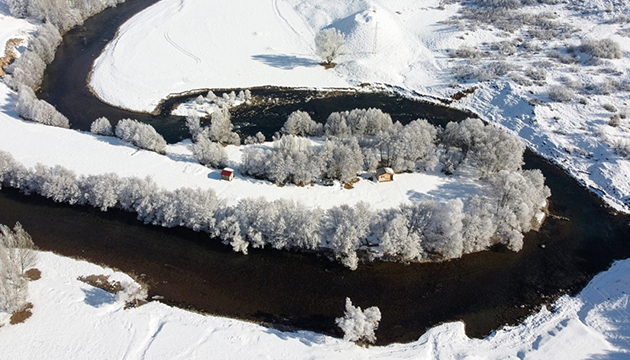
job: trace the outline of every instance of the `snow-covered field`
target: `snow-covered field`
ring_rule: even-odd
[[[154,301],[140,307],[124,310],[124,303],[112,295],[77,280],[79,276],[98,274],[110,275],[113,280],[130,281],[129,276],[89,263],[42,252],[36,267],[42,271],[42,279],[30,283],[28,300],[34,304],[32,317],[21,324],[0,326],[0,347],[2,358],[11,359],[292,359],[585,359],[621,359],[630,356],[630,322],[627,311],[629,298],[630,280],[626,275],[630,270],[630,260],[616,262],[610,270],[599,275],[575,298],[564,296],[555,303],[553,312],[545,309],[527,319],[520,326],[503,328],[485,339],[469,339],[464,332],[464,324],[459,322],[444,324],[430,330],[414,343],[364,348],[342,340],[306,331],[283,332],[242,321],[203,315],[170,307]],[[0,324],[7,322],[5,318],[0,317]],[[344,310],[340,303],[340,317]]]

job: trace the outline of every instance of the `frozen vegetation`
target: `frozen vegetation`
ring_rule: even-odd
[[[175,1],[163,0],[128,23],[97,62],[90,86],[107,101],[128,108],[150,111],[166,95],[195,88],[269,85],[326,87],[356,85],[367,82],[391,84],[400,92],[416,97],[419,92],[444,98],[477,88],[466,96],[453,96],[452,105],[475,111],[485,120],[513,131],[531,148],[564,168],[617,209],[629,211],[630,136],[627,117],[630,7],[623,1],[434,1],[420,7],[413,1],[315,1],[311,3],[289,0],[252,2],[247,13],[233,3]],[[115,206],[137,212],[140,220],[165,226],[214,227],[237,251],[259,246],[308,249],[323,247],[348,266],[356,266],[356,250],[376,248],[384,258],[413,259],[436,255],[447,258],[490,246],[490,239],[517,250],[521,231],[534,227],[530,214],[547,197],[540,173],[504,170],[482,175],[489,187],[466,201],[398,200],[367,205],[328,194],[328,205],[306,207],[269,191],[264,199],[231,196],[244,187],[229,192],[215,182],[216,194],[199,180],[197,164],[172,165],[169,157],[190,160],[192,151],[184,145],[166,146],[167,157],[130,150],[114,140],[22,123],[12,110],[16,100],[21,117],[66,128],[63,118],[23,89],[38,87],[45,65],[51,61],[61,33],[112,2],[70,2],[5,0],[14,16],[34,16],[55,25],[34,26],[0,14],[1,31],[27,38],[27,31],[41,33],[32,39],[3,80],[20,94],[1,85],[2,131],[0,174],[2,184],[62,201],[87,204],[104,209]],[[124,303],[116,301],[99,309],[77,300],[80,286],[63,277],[66,270],[76,277],[95,271],[95,266],[42,253],[43,283],[34,282],[29,300],[42,310],[30,323],[2,328],[3,353],[12,358],[28,357],[33,347],[19,339],[49,336],[52,324],[77,331],[67,338],[42,342],[46,345],[67,341],[83,346],[56,346],[36,351],[51,358],[94,357],[123,357],[131,351],[142,357],[167,357],[174,341],[191,358],[274,356],[279,348],[298,357],[329,358],[461,358],[467,356],[537,358],[582,358],[623,356],[628,351],[627,260],[598,276],[577,298],[561,297],[553,312],[544,309],[517,327],[501,329],[485,340],[468,340],[460,323],[440,325],[412,344],[366,349],[310,333],[285,334],[226,319],[203,317],[153,303],[132,313],[117,313]],[[319,68],[313,38],[325,26],[342,32],[347,50],[333,70]],[[438,160],[454,167],[488,163],[484,153],[474,156],[480,145],[460,137],[450,139],[442,135],[444,150]],[[106,329],[105,341],[90,341],[95,329]],[[253,181],[246,195],[272,187]],[[148,329],[149,344],[136,338],[135,329]],[[227,146],[228,162],[238,161],[241,152]],[[130,51],[151,61],[124,62]],[[283,190],[288,198],[307,189],[288,186]],[[192,30],[206,27],[213,28],[203,36],[189,36]],[[231,142],[209,133],[208,142]],[[510,140],[497,134],[496,141],[510,147]],[[238,45],[224,33],[242,35]],[[319,233],[308,232],[312,223],[322,227]],[[272,210],[261,218],[257,206]],[[231,25],[220,20],[243,17]],[[362,195],[363,181],[352,190]],[[217,57],[214,47],[229,49]],[[230,134],[223,125],[214,134]],[[502,163],[500,156],[490,156],[492,163]],[[82,155],[69,148],[79,143]],[[524,193],[535,194],[526,200],[518,198]],[[217,201],[218,195],[228,195],[226,201]],[[236,341],[244,338],[250,347]],[[305,226],[276,226],[297,223]]]
[[[237,251],[247,254],[249,246],[256,248],[268,246],[278,249],[331,252],[332,256],[349,268],[357,269],[361,253],[369,252],[374,258],[408,261],[417,261],[430,258],[447,259],[460,257],[462,254],[486,249],[496,243],[501,243],[516,252],[522,248],[523,233],[539,227],[541,219],[538,215],[545,204],[550,191],[544,186],[544,178],[538,170],[516,171],[501,170],[486,177],[481,186],[480,194],[472,196],[465,205],[459,198],[442,203],[431,199],[376,212],[363,202],[353,206],[343,205],[327,209],[311,208],[290,199],[270,201],[260,198],[245,198],[232,206],[220,200],[213,189],[181,188],[171,191],[159,188],[150,178],[122,178],[113,173],[83,176],[77,176],[73,171],[58,165],[51,167],[39,164],[30,169],[17,162],[9,153],[0,151],[0,186],[14,187],[27,194],[39,194],[58,202],[93,206],[103,211],[115,207],[137,213],[138,219],[146,223],[168,227],[182,226],[209,233],[213,237],[217,237]]]

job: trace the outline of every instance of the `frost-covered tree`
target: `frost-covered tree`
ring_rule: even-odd
[[[332,112],[329,116],[324,127],[326,136],[331,137],[343,137],[351,135],[351,130],[348,126],[346,121],[346,117],[341,113],[337,112]]]
[[[221,144],[211,141],[203,132],[198,135],[195,142],[192,146],[193,155],[197,161],[204,165],[216,168],[227,166],[228,158],[225,149]]]
[[[410,122],[407,126],[403,126],[398,122],[379,135],[379,146],[381,161],[383,165],[392,167],[397,172],[408,171],[414,171],[419,168],[431,169],[438,163],[437,146],[437,129],[426,121],[421,119]]]
[[[493,205],[484,198],[475,195],[467,202],[462,223],[463,253],[470,253],[488,249],[492,244],[492,238],[496,232],[497,228],[495,221],[494,210]]]
[[[484,125],[480,119],[467,119],[458,123],[452,122],[448,123],[441,139],[447,150],[448,158],[442,161],[447,164],[451,163],[455,169],[458,165],[457,161],[464,161],[469,163],[480,172],[483,177],[490,175],[502,170],[516,171],[523,165],[523,154],[526,146],[517,137],[490,125]]]
[[[9,258],[16,267],[20,274],[24,275],[28,269],[32,268],[37,263],[37,255],[34,250],[35,246],[31,237],[24,229],[18,221],[12,230],[8,226],[0,224],[0,246],[4,246],[8,253]]]
[[[25,119],[41,123],[47,125],[65,128],[69,128],[69,123],[68,119],[54,108],[55,107],[43,100],[37,99],[33,90],[27,86],[20,86],[18,93],[18,98],[16,102],[16,111],[18,115]]]
[[[301,136],[320,136],[323,131],[323,125],[313,121],[308,113],[303,111],[297,110],[290,114],[287,119],[281,131],[283,134],[287,134]]]
[[[22,17],[31,16],[52,24],[62,32],[67,31],[76,25],[81,24],[84,19],[101,11],[106,7],[113,6],[125,0],[75,0],[71,1],[59,0],[5,0],[13,16]]]
[[[124,183],[116,173],[108,173],[107,174],[95,175],[88,175],[79,179],[79,186],[81,194],[81,198],[80,202],[98,208],[102,211],[106,211],[111,208],[117,205],[120,193],[122,190]]]
[[[354,206],[342,205],[326,210],[323,221],[322,228],[322,235],[323,241],[328,247],[332,249],[336,257],[344,265],[354,270],[358,267],[358,258],[356,251],[359,247],[362,240],[366,239],[369,231],[371,222],[374,216],[367,204],[361,202]]]
[[[409,219],[398,209],[392,209],[383,216],[379,222],[374,225],[377,229],[374,231],[380,239],[383,252],[385,256],[396,258],[400,258],[404,260],[416,260],[420,258],[423,252],[421,238],[417,232],[411,231],[411,227]]]
[[[215,110],[212,115],[209,135],[211,140],[225,145],[229,144],[240,145],[240,139],[239,135],[232,131],[233,127],[230,117],[230,114],[227,108],[223,108]]]
[[[119,121],[116,126],[115,135],[119,138],[143,149],[154,151],[161,154],[165,154],[167,144],[163,137],[150,125],[131,119],[124,119]]]
[[[462,221],[464,217],[463,210],[463,202],[459,199],[454,199],[436,206],[433,212],[429,223],[424,232],[424,240],[423,245],[426,250],[440,254],[448,259],[461,257],[463,250],[462,230],[463,226]]]
[[[363,169],[363,154],[359,146],[357,139],[353,137],[343,140],[333,138],[326,141],[319,155],[323,163],[323,172],[324,176],[330,179],[336,179],[342,182],[348,182],[357,176]]]
[[[350,111],[335,112],[331,113],[327,120],[324,128],[325,134],[329,137],[344,137],[350,135],[377,135],[392,126],[392,120],[390,115],[382,112],[380,109],[368,108],[370,109],[354,109]]]
[[[544,184],[544,177],[539,170],[516,171],[512,172],[502,170],[488,179],[491,185],[490,201],[494,204],[495,220],[497,227],[497,234],[501,242],[514,251],[519,251],[523,245],[523,234],[538,226],[536,222],[536,215],[546,204],[546,200],[550,195],[550,191]]]
[[[34,173],[31,178],[30,191],[34,192],[58,202],[73,204],[80,202],[82,198],[81,191],[76,176],[74,172],[59,165],[52,167],[48,167],[41,164],[36,164]]]
[[[113,129],[111,124],[107,118],[105,117],[101,117],[94,120],[95,121],[91,123],[90,131],[95,134],[107,136],[112,136],[113,134]]]
[[[375,332],[381,319],[381,313],[378,307],[374,306],[366,309],[363,311],[359,306],[354,307],[350,298],[346,298],[344,317],[336,318],[335,323],[341,328],[344,333],[344,340],[348,341],[359,342],[372,343],[376,342]]]
[[[23,190],[25,193],[29,193],[28,185],[31,181],[32,176],[28,170],[14,159],[10,153],[2,151],[0,151],[0,186],[8,186]]]
[[[321,57],[325,64],[329,65],[332,64],[335,59],[346,52],[345,38],[342,32],[333,28],[326,29],[323,29],[317,33],[315,40],[316,54]]]
[[[240,168],[241,172],[245,174],[260,178],[264,178],[279,184],[291,183],[299,185],[311,184],[319,179],[321,175],[321,160],[311,145],[310,140],[292,135],[286,135],[274,142],[273,149],[267,150],[251,147],[246,148],[243,152],[242,161]]]
[[[186,125],[191,135],[192,141],[196,141],[197,136],[201,133],[202,130],[200,118],[197,111],[190,110],[186,118]]]

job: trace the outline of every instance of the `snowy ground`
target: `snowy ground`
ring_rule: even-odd
[[[90,85],[107,102],[126,108],[151,112],[159,101],[169,94],[199,88],[222,88],[267,85],[310,87],[355,86],[362,83],[382,83],[433,96],[447,97],[460,90],[477,85],[480,90],[452,105],[476,112],[483,118],[519,134],[530,148],[557,163],[619,210],[630,212],[630,161],[614,152],[612,144],[630,142],[630,119],[622,119],[620,126],[614,128],[606,124],[614,114],[601,106],[612,103],[620,114],[628,110],[628,91],[615,90],[608,94],[596,94],[588,88],[614,80],[629,85],[630,43],[628,21],[613,22],[619,17],[630,16],[630,6],[625,2],[587,1],[560,2],[555,5],[528,6],[524,11],[534,14],[547,13],[577,29],[567,39],[529,40],[526,28],[510,33],[485,25],[471,30],[464,21],[451,23],[461,6],[457,4],[440,6],[440,0],[424,1],[421,6],[414,0],[381,1],[377,0],[342,1],[338,0],[273,0],[220,2],[216,1],[164,0],[142,12],[122,27],[117,38],[111,42],[96,62]],[[549,56],[550,51],[556,50],[562,55],[569,55],[567,48],[579,45],[584,38],[612,39],[620,44],[623,51],[622,59],[605,59],[596,64],[589,63],[583,54],[580,62],[566,64]],[[348,53],[340,58],[337,68],[329,71],[317,65],[313,37],[322,27],[334,27],[346,34]],[[462,85],[453,77],[452,68],[465,63],[480,68],[495,61],[505,61],[515,68],[500,79],[479,83],[474,80]],[[509,77],[515,74],[523,77],[528,68],[544,69],[547,80],[520,86]],[[566,103],[550,102],[547,92],[553,86],[574,87],[575,99]],[[448,55],[463,46],[479,50],[481,58],[473,61],[453,58]],[[515,44],[516,53],[492,51],[492,45],[503,41]],[[546,102],[541,105],[531,105],[531,101]],[[529,47],[525,52],[521,50],[525,41]]]
[[[433,94],[448,95],[450,76],[444,69],[449,59],[438,49],[457,48],[462,32],[436,22],[455,14],[455,4],[440,10],[435,0],[421,8],[410,0],[389,1],[386,6],[376,1],[335,2],[285,0],[253,2],[246,7],[238,1],[219,4],[220,8],[208,8],[210,2],[165,0],[130,21],[99,62],[92,84],[99,91],[119,92],[109,102],[130,100],[127,107],[152,110],[152,106],[168,93],[204,87],[232,87],[265,84],[308,86],[343,86],[365,81],[383,82]],[[0,347],[3,358],[23,359],[96,358],[181,359],[265,358],[364,359],[368,358],[513,359],[595,358],[618,359],[630,357],[630,320],[628,314],[630,260],[621,261],[597,277],[575,298],[565,296],[557,301],[553,312],[544,309],[518,326],[502,329],[482,341],[465,337],[463,323],[448,323],[432,329],[414,343],[366,349],[336,339],[309,332],[284,333],[240,321],[195,314],[154,302],[136,309],[124,310],[116,299],[76,280],[77,276],[110,271],[97,266],[41,252],[39,267],[43,272],[42,279],[31,284],[30,301],[34,303],[33,315],[25,324],[0,326]],[[500,82],[482,85],[473,97],[466,98],[458,105],[474,110],[486,118],[514,130],[536,150],[553,159],[577,177],[598,190],[609,203],[621,210],[630,193],[630,166],[607,146],[601,136],[629,138],[627,127],[602,128],[609,115],[598,106],[608,102],[624,108],[627,96],[592,96],[585,107],[575,102],[532,107],[527,101],[544,90],[529,94],[530,88]],[[80,174],[116,172],[123,176],[152,174],[157,183],[168,188],[187,186],[208,186],[219,176],[189,160],[185,144],[170,145],[168,157],[137,150],[114,139],[27,123],[15,118],[11,91],[0,84],[0,150],[8,151],[19,161],[30,167],[38,162],[64,165]],[[316,66],[311,41],[314,29],[333,22],[342,28],[356,31],[349,41],[353,53],[363,48],[363,55],[347,59],[332,72]],[[283,192],[316,205],[320,195],[350,202],[361,192],[368,194],[376,184],[361,181],[353,190],[284,187]],[[0,16],[0,39],[24,36],[33,27],[28,22]],[[376,208],[387,202],[408,201],[412,196],[399,188],[405,179],[391,183],[385,199],[370,200]],[[427,181],[426,193],[452,190],[444,180],[429,174],[427,179],[407,178],[411,181]],[[260,194],[277,189],[273,186],[261,187],[255,183],[246,185]],[[247,21],[229,22],[231,14],[252,16]],[[626,58],[611,62],[624,71],[629,67]],[[598,26],[586,27],[582,31],[600,35]],[[112,82],[97,78],[100,70],[112,77]],[[230,186],[238,187],[251,180],[236,180]],[[628,42],[619,40],[626,52],[630,47]],[[218,189],[219,196],[232,196],[224,190]],[[481,40],[485,33],[470,32]],[[142,69],[125,67],[143,63]],[[596,23],[585,16],[582,23]],[[148,59],[160,59],[148,67]],[[330,193],[312,195],[319,190]],[[129,50],[135,58],[129,62]]]
[[[342,340],[306,331],[286,333],[241,321],[197,314],[155,302],[136,308],[123,310],[124,304],[114,296],[77,280],[79,276],[98,274],[110,275],[113,280],[130,281],[128,276],[96,265],[43,252],[39,254],[38,269],[42,270],[42,279],[30,283],[28,300],[34,304],[32,317],[21,324],[0,326],[0,347],[3,358],[14,359],[277,359],[530,359],[621,359],[630,356],[630,322],[628,315],[630,280],[626,275],[630,270],[630,260],[616,262],[610,270],[599,275],[575,298],[564,296],[554,304],[554,311],[543,309],[518,326],[502,329],[485,339],[470,339],[464,334],[464,323],[447,323],[430,330],[414,343],[394,344],[384,347],[363,348]],[[344,310],[340,303],[340,317]],[[0,324],[8,322],[0,317]]]

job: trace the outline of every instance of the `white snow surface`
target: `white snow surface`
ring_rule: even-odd
[[[127,276],[99,266],[43,252],[39,254],[38,268],[42,271],[42,279],[31,283],[29,299],[34,305],[32,317],[22,324],[8,326],[8,316],[0,313],[0,351],[2,358],[15,359],[248,359],[255,358],[288,359],[585,359],[600,358],[620,359],[630,357],[630,319],[629,314],[630,260],[616,262],[609,270],[600,274],[576,297],[564,296],[555,303],[552,310],[543,309],[517,326],[504,328],[483,339],[471,339],[465,336],[463,322],[447,323],[430,330],[414,343],[366,348],[310,332],[285,333],[241,321],[197,314],[153,302],[139,308],[123,310],[123,304],[110,295],[76,280],[79,275],[111,274],[114,279],[130,281]],[[629,164],[615,155],[590,131],[600,129],[607,116],[598,105],[607,101],[621,107],[627,99],[596,97],[585,108],[575,104],[555,104],[551,107],[531,107],[523,94],[529,89],[508,84],[483,85],[478,93],[460,103],[462,107],[474,109],[488,119],[514,130],[536,150],[551,158],[584,182],[598,188],[609,203],[623,210],[622,200],[629,192]],[[123,176],[152,176],[163,187],[202,186],[214,181],[206,169],[191,161],[186,144],[170,145],[167,157],[139,150],[112,138],[44,126],[18,120],[13,109],[14,93],[0,84],[0,150],[8,151],[27,167],[39,162],[49,165],[61,164],[81,174],[115,172]],[[430,5],[428,9],[418,9],[417,5],[401,0],[390,2],[392,7],[408,13],[406,23],[413,21],[417,29],[426,29],[436,26],[434,20],[453,12],[451,5],[442,13]],[[364,1],[352,1],[343,8],[338,4],[337,12],[327,10],[303,22],[313,27],[356,14],[359,20],[368,18]],[[0,40],[25,35],[33,28],[28,22],[0,15]],[[437,44],[457,31],[452,30],[425,32],[420,38],[427,44]],[[280,11],[300,32],[298,17],[287,15],[289,2],[278,1]],[[603,130],[610,137],[629,138],[623,127]],[[448,185],[435,177],[426,187],[427,193]],[[334,187],[329,190],[335,198],[346,192],[352,197],[357,189],[347,191]],[[304,8],[322,9],[322,1],[299,3]],[[318,66],[300,66],[293,70],[318,72]],[[147,107],[162,94],[157,94],[153,100],[143,100]],[[114,89],[123,92],[128,90],[117,83]],[[339,66],[334,73],[343,74],[345,67]],[[205,82],[195,87],[219,86]],[[264,193],[271,188],[257,188],[256,193]],[[225,16],[226,29],[234,29]],[[234,1],[235,9],[243,9],[240,3]],[[532,110],[537,121],[531,126]],[[627,59],[614,60],[624,66]],[[314,189],[300,188],[294,190],[308,192]],[[141,51],[133,51],[134,56],[143,56]],[[590,1],[590,6],[596,7],[600,2]],[[317,75],[327,76],[334,72],[328,71]],[[165,89],[163,94],[180,90]],[[318,86],[299,81],[299,85]],[[367,191],[374,185],[365,182]],[[280,73],[285,70],[267,66]],[[239,150],[231,148],[230,157]],[[166,21],[170,18],[164,13],[161,18]],[[175,28],[169,38],[175,39]],[[300,54],[295,49],[287,54]],[[621,44],[628,51],[627,41]],[[290,71],[298,79],[297,71]]]
[[[404,359],[619,359],[630,356],[630,322],[628,317],[630,285],[630,260],[616,262],[609,270],[595,277],[577,297],[562,296],[554,305],[552,311],[545,308],[525,320],[521,325],[503,328],[484,339],[471,339],[466,336],[462,322],[449,323],[434,327],[413,343],[366,348],[335,338],[307,331],[282,332],[247,322],[190,312],[153,301],[137,308],[124,309],[124,303],[111,294],[76,280],[80,276],[102,274],[122,282],[133,281],[127,275],[83,261],[63,257],[47,252],[39,252],[37,268],[42,272],[42,279],[29,283],[29,301],[34,305],[32,317],[18,325],[9,325],[7,315],[0,314],[0,347],[3,359],[187,359]],[[340,303],[340,316],[344,310]]]

